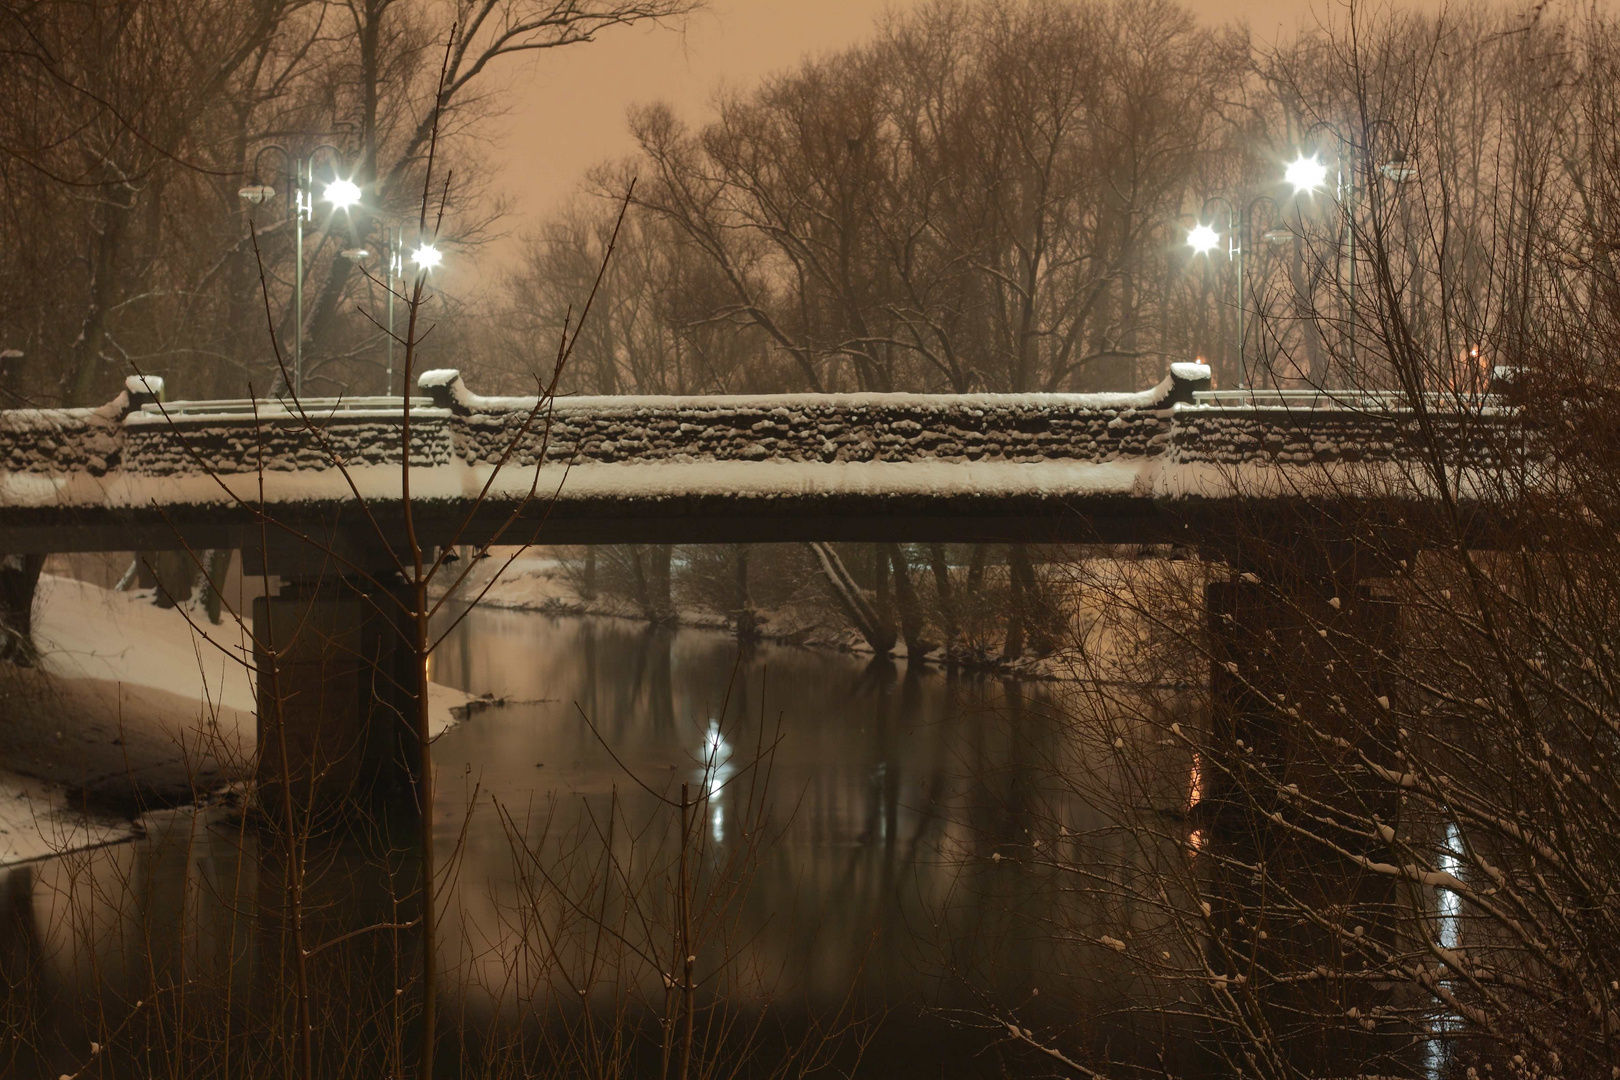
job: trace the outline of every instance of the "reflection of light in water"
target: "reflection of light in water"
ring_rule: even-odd
[[[878,836],[879,842],[887,842],[888,816],[883,801],[883,797],[886,790],[887,762],[879,762],[873,773],[873,780],[877,790],[878,800]]]
[[[700,779],[706,784],[706,796],[710,801],[711,832],[715,843],[724,842],[724,810],[719,798],[725,784],[737,770],[729,763],[734,750],[721,732],[718,721],[711,720],[705,736],[701,757],[702,769]]]
[[[1439,888],[1437,894],[1438,943],[1441,949],[1453,950],[1459,947],[1461,934],[1461,897],[1451,889]],[[1460,831],[1455,823],[1448,823],[1445,832],[1445,840],[1437,858],[1436,869],[1454,877],[1460,877],[1462,866],[1460,855],[1461,845]],[[1425,1043],[1425,1074],[1432,1080],[1438,1080],[1444,1074],[1448,1049],[1446,1041],[1440,1038],[1432,1038]],[[1460,1018],[1450,1013],[1441,1013],[1431,1026],[1432,1031],[1442,1034],[1460,1029]]]
[[[1188,814],[1196,809],[1203,799],[1204,793],[1201,758],[1199,754],[1194,753],[1191,761],[1188,784]],[[1188,837],[1189,855],[1197,855],[1204,847],[1204,830],[1195,828]]]

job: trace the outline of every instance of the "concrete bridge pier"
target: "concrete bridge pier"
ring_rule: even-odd
[[[1206,587],[1206,612],[1212,657],[1209,753],[1201,769],[1209,876],[1212,967],[1242,980],[1243,998],[1261,1011],[1282,1052],[1305,1076],[1388,1071],[1373,1060],[1413,1052],[1413,1032],[1362,1024],[1391,992],[1359,976],[1380,943],[1392,942],[1400,897],[1389,878],[1370,874],[1333,849],[1382,858],[1369,821],[1393,821],[1398,810],[1391,786],[1371,779],[1360,764],[1360,754],[1392,761],[1394,672],[1400,642],[1399,607],[1367,580],[1379,570],[1348,544],[1313,550],[1266,547],[1267,558],[1234,557],[1232,578]],[[1304,1023],[1306,1015],[1337,1019],[1327,1024]]]
[[[300,812],[322,813],[354,801],[382,800],[409,793],[416,775],[416,684],[409,641],[408,594],[392,569],[364,574],[342,571],[329,557],[316,566],[309,560],[270,558],[272,594],[255,600],[253,608],[258,709],[257,780],[261,799],[268,809],[289,795]],[[244,555],[251,572],[264,572],[265,560]],[[385,565],[383,558],[352,562],[352,565]]]
[[[46,559],[40,554],[0,555],[0,660],[29,665],[34,661],[35,651],[32,639],[32,615],[36,586]]]

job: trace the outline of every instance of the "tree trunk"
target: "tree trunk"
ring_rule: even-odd
[[[1314,307],[1312,291],[1304,263],[1303,242],[1297,234],[1294,239],[1290,275],[1293,290],[1296,321],[1302,325],[1308,369],[1304,374],[1310,386],[1321,387],[1326,384],[1328,364]],[[1274,373],[1271,384],[1276,385]]]
[[[139,563],[138,582],[140,588],[155,590],[151,601],[158,607],[167,609],[187,601],[192,597],[198,574],[196,565],[187,552],[157,551],[137,553]]]
[[[892,623],[885,623],[867,600],[832,546],[822,541],[807,544],[815,556],[826,580],[841,608],[878,655],[888,655],[892,650],[898,635]]]
[[[899,544],[889,542],[886,546],[888,559],[893,569],[895,591],[900,617],[901,630],[907,646],[908,659],[920,659],[934,648],[933,644],[925,640],[925,626],[920,604],[911,580],[905,555]]]
[[[9,555],[0,557],[0,659],[22,666],[32,666],[38,658],[32,638],[32,611],[37,584],[46,558],[42,555]]]
[[[980,543],[972,545],[965,587],[965,598],[958,610],[962,613],[977,612],[980,616],[969,621],[964,630],[964,638],[973,655],[983,656],[988,651],[987,632],[984,628],[982,599],[984,571],[990,546]]]
[[[974,544],[972,550],[969,563],[967,579],[967,591],[970,599],[976,598],[982,588],[983,575],[986,559],[987,545],[981,544]]]
[[[204,569],[203,581],[205,610],[212,624],[219,625],[222,620],[223,603],[220,589],[227,576],[232,556],[231,548],[208,549],[201,556]]]
[[[735,629],[737,640],[742,643],[749,643],[759,640],[758,622],[751,601],[748,578],[749,570],[748,562],[749,546],[745,544],[736,544],[733,548],[736,584]]]
[[[958,645],[959,630],[953,586],[950,577],[950,570],[944,545],[939,543],[930,544],[930,559],[935,585],[947,653]]]
[[[1008,554],[1009,586],[1008,621],[1003,653],[1003,659],[1016,659],[1024,654],[1026,637],[1025,633],[1028,598],[1025,592],[1025,578],[1019,565],[1028,559],[1022,544],[1009,545]]]
[[[661,544],[648,546],[651,556],[647,584],[649,593],[648,620],[655,625],[673,625],[677,622],[672,597],[671,568],[673,545]]]
[[[595,545],[589,545],[586,549],[582,583],[580,591],[582,599],[589,601],[597,598],[597,554]]]
[[[652,621],[652,608],[649,593],[645,559],[642,545],[631,545],[634,598],[648,621]]]
[[[889,586],[889,557],[885,546],[881,544],[873,544],[872,550],[875,603],[877,615],[881,622],[888,625],[894,625],[894,609]]]
[[[98,236],[93,246],[89,294],[79,336],[73,345],[70,394],[70,403],[78,405],[96,404],[103,373],[103,349],[107,340],[108,318],[116,296],[118,261],[135,195],[133,187],[124,182],[110,191],[102,202]]]
[[[1050,656],[1056,645],[1053,635],[1053,614],[1046,595],[1034,571],[1034,566],[1027,547],[1019,545],[1016,549],[1011,571],[1022,581],[1019,588],[1023,601],[1027,651],[1038,657]]]

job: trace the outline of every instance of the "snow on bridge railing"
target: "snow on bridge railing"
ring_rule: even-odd
[[[1370,412],[1395,412],[1409,410],[1414,406],[1411,396],[1400,390],[1309,389],[1253,389],[1196,391],[1192,396],[1192,404],[1222,408],[1307,410],[1346,410]],[[1460,393],[1432,392],[1422,396],[1430,411],[1446,413],[1501,406],[1503,399],[1498,393]]]
[[[409,406],[412,465],[490,468],[501,459],[518,468],[545,462],[581,467],[774,463],[778,465],[1073,465],[1280,464],[1385,461],[1411,456],[1417,432],[1397,396],[1378,392],[1210,391],[1207,366],[1176,363],[1162,383],[1146,392],[1103,394],[883,394],[561,398],[542,420],[530,421],[536,398],[483,397],[469,391],[453,369],[424,373],[418,396],[307,399],[300,404],[274,399],[164,402],[161,381],[149,377],[100,409],[0,411],[0,475],[170,476],[330,470],[337,459],[349,466],[397,465],[401,451],[400,420]],[[1503,408],[1477,410],[1487,423],[1472,423],[1455,399],[1436,406],[1459,415],[1447,445],[1471,461],[1490,461],[1497,438],[1490,429],[1511,419]]]
[[[190,400],[160,403],[150,402],[143,404],[136,413],[142,422],[161,421],[165,418],[188,419],[205,417],[211,419],[280,419],[292,417],[307,417],[316,421],[327,416],[363,413],[370,415],[398,414],[405,399],[395,396],[304,398],[296,402],[275,398]],[[414,395],[408,400],[413,410],[436,407],[433,398]]]

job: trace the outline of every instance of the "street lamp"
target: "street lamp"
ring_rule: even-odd
[[[339,178],[326,186],[323,199],[332,204],[334,210],[347,210],[359,203],[362,194],[359,185],[347,178]]]
[[[303,315],[303,228],[305,220],[313,220],[314,158],[324,151],[341,161],[342,151],[330,144],[321,144],[304,156],[296,157],[279,144],[269,144],[261,148],[255,156],[253,168],[255,183],[239,189],[238,195],[251,206],[257,206],[273,198],[277,192],[271,185],[258,183],[259,164],[265,153],[274,151],[282,156],[287,172],[289,209],[295,224],[293,376],[292,392],[296,398],[302,395],[303,364],[302,359]],[[358,203],[361,193],[359,186],[350,179],[338,178],[326,186],[323,197],[336,209],[347,209]]]
[[[396,281],[403,284],[407,254],[420,273],[426,273],[442,264],[443,254],[433,243],[423,240],[408,252],[404,238],[404,226],[388,226],[385,230],[385,290],[387,295],[386,335],[388,340],[387,363],[385,378],[385,394],[391,396],[395,359],[394,302],[397,292]]]
[[[385,376],[385,395],[392,396],[392,381],[395,364],[394,302],[396,294],[395,281],[403,283],[406,252],[403,226],[388,226],[385,231],[385,291],[387,295],[386,334],[388,340],[387,361]],[[411,262],[417,266],[424,274],[442,264],[443,253],[431,242],[421,241],[410,254]]]
[[[429,271],[439,266],[442,261],[442,254],[432,243],[422,242],[412,254],[412,261],[423,271]]]
[[[1296,160],[1290,163],[1285,170],[1285,179],[1293,188],[1296,196],[1307,193],[1313,193],[1324,185],[1327,175],[1327,167],[1314,155],[1308,158],[1301,154]]]
[[[1344,212],[1347,232],[1348,270],[1347,320],[1348,334],[1348,357],[1352,382],[1356,379],[1356,216],[1358,209],[1357,167],[1362,165],[1372,174],[1375,164],[1377,174],[1394,183],[1403,185],[1418,179],[1418,168],[1401,146],[1395,124],[1378,117],[1364,126],[1367,145],[1360,150],[1329,121],[1317,121],[1306,130],[1306,143],[1320,130],[1331,132],[1338,146],[1339,170],[1334,197]],[[1295,196],[1314,192],[1326,184],[1327,168],[1315,155],[1308,157],[1302,152],[1285,170],[1285,179],[1295,188]],[[1394,148],[1387,160],[1376,162],[1373,152],[1375,136],[1380,130],[1394,134]],[[1347,185],[1345,166],[1348,160],[1350,167]]]
[[[1206,255],[1219,245],[1219,234],[1210,226],[1199,222],[1188,233],[1188,244],[1196,254]]]
[[[1218,248],[1223,234],[1203,220],[1213,204],[1219,204],[1225,210],[1227,257],[1235,266],[1238,293],[1237,318],[1238,355],[1240,372],[1239,389],[1247,382],[1246,351],[1246,281],[1245,264],[1247,249],[1253,230],[1254,209],[1265,201],[1277,205],[1269,195],[1259,195],[1239,210],[1225,197],[1215,196],[1206,200],[1201,209],[1198,222],[1188,233],[1188,244],[1198,255],[1208,255]],[[1264,234],[1267,241],[1275,245],[1293,238],[1290,231],[1272,229]]]

